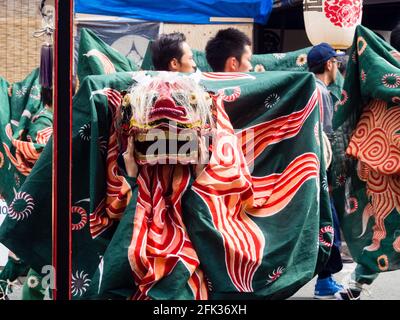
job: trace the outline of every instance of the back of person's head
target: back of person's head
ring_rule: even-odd
[[[161,34],[156,41],[153,42],[151,46],[153,64],[156,70],[161,71],[169,71],[169,64],[171,60],[175,58],[180,61],[184,53],[182,46],[186,39],[185,34],[176,32],[175,33],[165,34]]]
[[[247,35],[240,31],[236,29],[232,28],[227,29],[219,30],[215,36],[209,40],[207,44],[205,49],[206,53],[206,58],[208,63],[215,72],[223,72],[224,70],[226,60],[230,57],[235,57],[240,63],[242,55],[245,51],[245,45],[251,46],[251,42]]]
[[[349,56],[347,55],[342,56],[338,57],[338,61],[340,61],[340,66],[338,67],[339,71],[342,75],[343,76],[345,76],[347,69],[347,65],[349,60]]]
[[[309,71],[315,74],[321,74],[325,72],[325,65],[327,61],[334,57],[344,56],[344,53],[339,53],[334,50],[328,43],[321,43],[314,46],[309,52],[307,56],[307,60]]]
[[[398,23],[396,27],[392,30],[390,38],[390,42],[391,46],[395,48],[398,51],[400,51],[400,23]]]

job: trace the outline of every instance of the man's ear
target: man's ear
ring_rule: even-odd
[[[333,68],[333,62],[330,60],[328,60],[325,65],[325,69],[328,71],[331,71]]]
[[[238,70],[239,64],[236,58],[232,56],[230,57],[228,57],[225,63],[225,72],[236,72]]]
[[[177,71],[179,67],[178,60],[175,58],[173,58],[169,63],[169,70],[172,71]]]

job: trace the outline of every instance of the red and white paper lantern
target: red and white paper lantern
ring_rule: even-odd
[[[362,0],[304,0],[303,4],[304,20],[306,32],[310,42],[314,45],[324,42],[329,43],[334,49],[347,49],[352,44],[356,26],[361,23],[362,15]]]

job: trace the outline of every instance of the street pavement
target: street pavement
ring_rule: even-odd
[[[381,273],[371,286],[367,287],[369,292],[364,292],[360,295],[362,300],[400,300],[400,270],[396,271]],[[315,277],[288,300],[314,300],[313,296],[316,277]],[[354,270],[356,263],[345,263],[341,272],[334,275],[335,280],[339,282],[339,283]],[[21,299],[22,291],[22,287],[20,286],[14,288],[14,292],[9,296],[10,300],[17,300]],[[315,300],[316,304],[319,301]]]
[[[400,270],[395,271],[380,273],[377,278],[370,286],[366,286],[369,292],[362,292],[361,297],[362,300],[400,300]],[[315,276],[309,283],[304,286],[294,295],[288,299],[299,300],[308,300],[313,299],[315,282],[317,281]],[[344,263],[342,271],[334,275],[335,280],[339,283],[344,280],[345,277],[351,274],[354,269],[356,265],[355,263]]]

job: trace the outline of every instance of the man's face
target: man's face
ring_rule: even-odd
[[[238,67],[238,72],[249,72],[252,70],[252,66],[250,61],[252,56],[252,52],[250,46],[246,44],[244,53],[242,55],[240,63]]]
[[[185,42],[183,42],[182,45],[183,54],[180,60],[181,61],[177,61],[176,70],[172,70],[170,71],[185,72],[189,73],[191,72],[195,72],[196,64],[194,60],[193,59],[193,54],[191,49],[189,45]]]
[[[332,83],[336,81],[338,69],[340,62],[341,61],[338,61],[336,57],[329,59],[328,63],[330,63],[330,67],[328,69],[330,74],[331,82]]]

